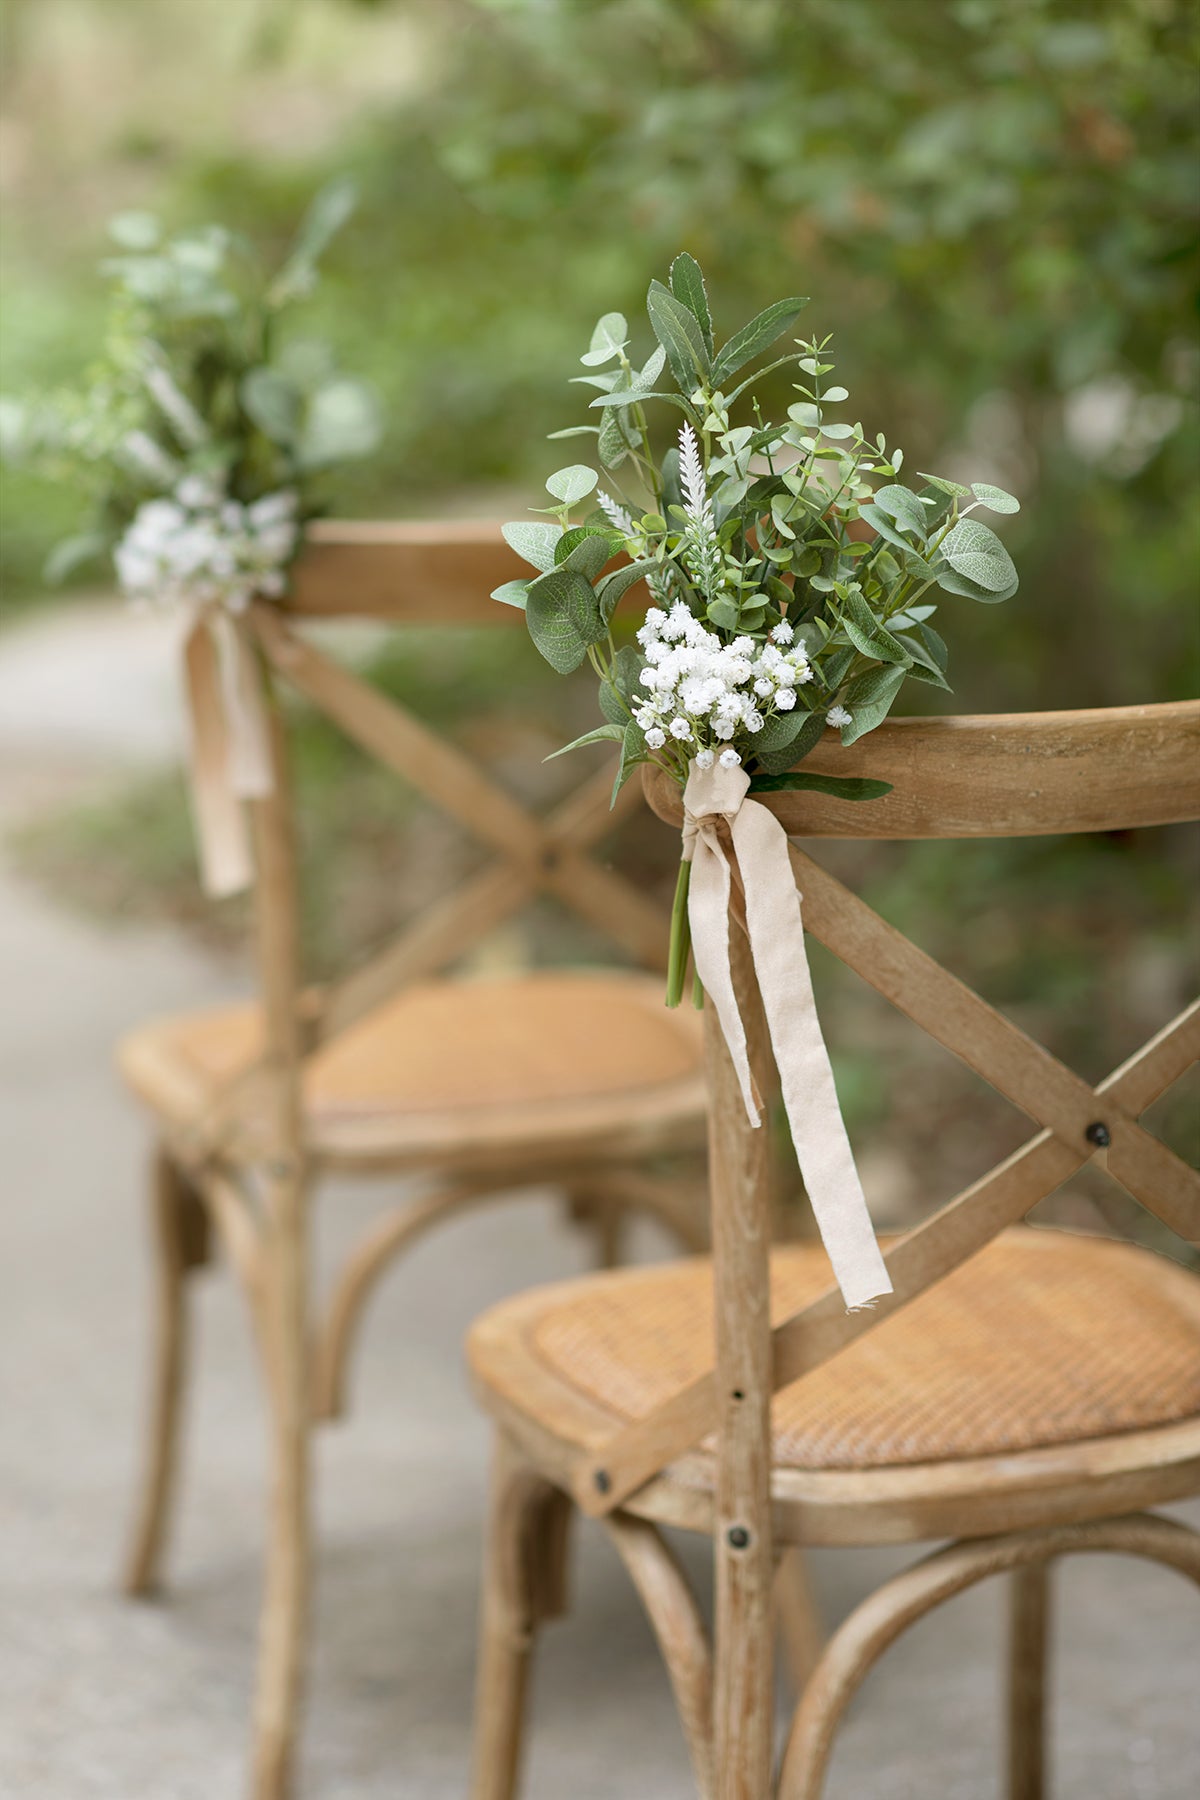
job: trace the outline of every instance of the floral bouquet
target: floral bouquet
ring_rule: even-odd
[[[652,281],[646,306],[657,346],[639,367],[631,357],[628,322],[617,312],[602,316],[582,360],[597,422],[570,427],[554,437],[593,436],[600,469],[575,464],[550,475],[540,519],[505,525],[504,536],[537,573],[497,588],[494,598],[523,608],[537,650],[563,674],[589,660],[599,679],[603,724],[565,749],[609,739],[621,747],[613,798],[637,763],[655,762],[684,789],[684,844],[671,927],[667,1003],[680,1003],[690,953],[696,968],[695,997],[713,999],[755,1125],[760,1110],[729,972],[728,924],[733,856],[790,1121],[813,1205],[849,1304],[866,1304],[887,1285],[853,1166],[811,997],[799,910],[782,829],[753,794],[804,787],[866,802],[888,792],[888,783],[811,773],[798,766],[830,727],[849,745],[882,724],[908,678],[946,689],[947,647],[932,622],[942,593],[994,604],[1016,592],[1017,574],[1001,540],[974,513],[1016,513],[1018,501],[999,488],[922,474],[915,489],[899,482],[903,453],[833,413],[849,399],[826,358],[828,341],[794,339],[786,352],[748,376],[743,372],[790,330],[807,301],[796,296],[773,303],[718,348],[701,269],[686,253],[671,265],[668,286]],[[766,376],[786,366],[796,371],[795,400],[780,423],[765,419],[756,392]],[[631,642],[613,617],[623,595],[643,580],[653,602]],[[655,445],[647,414],[666,406],[681,416],[673,442]]]
[[[621,745],[615,793],[637,764],[653,760],[684,787],[692,768],[746,768],[750,792],[807,787],[862,801],[888,791],[884,783],[812,774],[797,767],[830,726],[850,745],[885,720],[907,677],[947,690],[947,647],[933,624],[935,590],[992,604],[1014,594],[1018,576],[1000,539],[973,512],[1016,513],[1017,499],[998,488],[922,474],[919,492],[898,483],[904,453],[829,413],[848,399],[846,388],[828,383],[827,339],[795,344],[753,375],[735,379],[792,326],[808,299],[780,299],[716,349],[705,284],[696,261],[684,253],[671,264],[669,288],[652,281],[646,304],[658,346],[639,369],[629,360],[629,326],[617,312],[600,318],[576,381],[595,389],[600,422],[556,432],[555,438],[593,435],[606,486],[593,468],[576,464],[549,476],[545,522],[512,522],[503,535],[539,574],[496,589],[494,598],[523,608],[534,645],[563,674],[589,660],[599,678],[604,724],[565,749],[609,739]],[[780,424],[764,420],[754,389],[764,377],[787,365],[797,369],[796,399]],[[617,647],[613,613],[623,595],[643,578],[653,601],[633,643]],[[668,1004],[678,1004],[686,963],[686,860],[675,907]],[[658,402],[683,414],[675,443],[653,448],[646,408]]]
[[[53,580],[88,560],[110,557],[121,589],[133,602],[174,608],[189,622],[186,661],[193,734],[193,789],[206,887],[225,894],[247,885],[251,869],[238,800],[268,792],[270,781],[257,674],[235,621],[254,597],[281,596],[305,521],[320,510],[319,479],[334,464],[370,453],[380,437],[378,406],[364,384],[340,372],[323,342],[281,335],[283,318],[314,286],[319,257],[354,208],[353,188],[338,182],[316,196],[281,267],[270,272],[246,241],[218,226],[169,237],[148,213],[126,213],[109,226],[119,252],[102,265],[114,286],[106,344],[82,391],[51,394],[30,402],[0,401],[0,451],[89,496],[95,516],[91,528],[56,547],[46,569]],[[216,717],[218,739],[204,721]]]

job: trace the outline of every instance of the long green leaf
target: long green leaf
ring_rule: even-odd
[[[708,380],[711,364],[700,325],[690,309],[659,283],[653,282],[647,296],[647,309],[652,327],[658,340],[665,350],[675,379],[682,393],[689,396],[695,388]]]
[[[870,606],[861,594],[851,591],[843,604],[842,625],[851,641],[860,652],[881,662],[907,667],[913,660],[912,654],[876,617]]]
[[[755,755],[763,771],[771,774],[787,770],[802,760],[821,738],[825,729],[824,713],[804,713],[797,708],[799,727],[794,737],[773,747],[756,747]]]
[[[634,561],[617,569],[602,581],[597,591],[601,614],[606,625],[611,618],[616,606],[626,591],[655,567],[654,559],[647,558]]]
[[[699,324],[706,349],[711,357],[713,346],[713,333],[711,316],[703,274],[696,260],[684,251],[678,255],[671,264],[669,276],[670,288],[674,296],[689,309]]]
[[[749,790],[751,794],[771,792],[806,790],[824,793],[840,799],[857,802],[878,799],[892,791],[892,784],[885,781],[867,778],[837,777],[806,771],[794,771],[788,773],[759,775],[752,778]]]
[[[847,746],[877,727],[886,717],[905,680],[905,668],[886,666],[870,669],[853,681],[844,696],[844,704],[851,713],[851,723],[841,728],[841,742]]]
[[[594,729],[545,757],[543,761],[553,760],[578,748],[601,742],[614,742],[622,740],[624,735],[623,724],[609,723]]]
[[[776,340],[793,322],[808,303],[808,297],[791,297],[777,302],[760,313],[729,340],[715,358],[712,367],[713,383],[718,386]]]

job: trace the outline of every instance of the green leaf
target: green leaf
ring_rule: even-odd
[[[861,594],[851,590],[844,601],[841,622],[850,640],[861,653],[885,663],[908,666],[913,658],[904,645],[885,628]]]
[[[583,574],[592,583],[615,553],[614,536],[612,532],[581,526],[566,532],[555,547],[555,565]]]
[[[997,486],[986,483],[973,483],[971,491],[978,501],[997,514],[1014,514],[1020,511],[1020,503],[1016,498]]]
[[[651,324],[659,343],[663,346],[678,386],[685,395],[690,395],[695,388],[709,380],[710,361],[700,324],[689,308],[658,282],[652,282],[647,299],[647,308]]]
[[[604,314],[595,327],[588,352],[581,357],[581,363],[590,367],[601,366],[620,353],[628,341],[628,327],[624,316],[618,312]]]
[[[736,632],[740,624],[740,609],[736,602],[727,595],[719,595],[707,606],[707,619],[719,628],[731,632]]]
[[[952,691],[944,673],[944,664],[940,666],[927,649],[911,636],[905,635],[900,640],[910,653],[912,660],[909,672],[915,679],[926,681],[947,691]]]
[[[583,435],[597,436],[601,428],[588,425],[577,425],[558,430],[547,435],[547,441],[565,440]]]
[[[271,305],[280,306],[308,291],[312,284],[315,265],[332,239],[352,214],[357,203],[357,187],[353,180],[346,178],[330,182],[317,193],[302,221],[287,260],[272,284],[268,297]]]
[[[799,720],[799,727],[794,738],[773,748],[763,748],[756,742],[755,755],[763,770],[770,773],[786,770],[802,760],[821,738],[825,729],[824,713],[807,713],[798,706],[793,716]]]
[[[878,489],[874,496],[874,506],[894,520],[901,529],[915,532],[922,541],[926,538],[928,514],[916,494],[902,485],[887,485]]]
[[[991,529],[974,518],[967,518],[959,521],[941,542],[940,551],[945,560],[955,572],[993,595],[1011,593],[1017,581],[1017,573],[1005,546]]]
[[[634,446],[629,426],[629,416],[626,408],[613,407],[604,411],[598,433],[597,451],[601,462],[605,469],[614,470],[620,467]]]
[[[578,748],[601,742],[613,742],[622,741],[624,734],[623,724],[615,723],[608,723],[590,731],[545,757],[543,761],[553,760]]]
[[[713,348],[713,336],[711,316],[704,279],[698,263],[684,251],[676,257],[670,266],[669,281],[671,291],[676,298],[689,309],[699,324],[707,352],[711,356]]]
[[[525,611],[530,634],[541,655],[561,674],[571,673],[584,660],[588,647],[606,636],[593,588],[583,575],[564,569],[555,569],[535,580],[530,586]]]
[[[808,771],[794,771],[786,773],[757,775],[752,777],[748,791],[752,794],[759,793],[804,790],[820,792],[842,800],[860,802],[875,800],[892,791],[893,784],[881,780],[853,777],[836,777]]]
[[[271,366],[262,365],[251,369],[244,375],[240,387],[240,402],[256,427],[274,443],[288,449],[293,448],[299,438],[304,410],[303,394],[298,386]]]
[[[510,580],[491,592],[490,597],[502,603],[514,606],[522,610],[525,610],[529,588],[532,582],[526,580]]]
[[[914,552],[911,541],[902,536],[894,521],[873,503],[859,502],[857,510],[859,518],[869,525],[886,541],[909,553]]]
[[[103,554],[108,547],[109,538],[101,531],[90,531],[71,536],[59,542],[48,555],[43,566],[43,578],[49,585],[57,585],[63,581],[80,566]]]
[[[601,582],[597,592],[601,615],[606,626],[624,593],[656,566],[653,558],[646,558],[633,561],[616,569]]]
[[[502,525],[502,537],[516,553],[541,572],[546,573],[555,567],[555,553],[558,542],[563,534],[557,522],[541,521],[517,521]]]
[[[314,469],[369,455],[378,444],[383,431],[378,403],[372,391],[363,382],[342,377],[319,388],[309,402],[296,455],[302,468]]]
[[[712,367],[713,383],[718,386],[776,340],[793,322],[808,302],[808,297],[791,297],[777,302],[760,313],[729,340],[715,358]]]
[[[591,493],[598,483],[598,473],[584,465],[570,465],[553,473],[544,484],[548,492],[565,505],[573,505]]]
[[[630,708],[624,704],[613,685],[610,681],[602,681],[598,691],[598,696],[600,709],[606,719],[618,728],[617,736],[621,736],[630,715]]]
[[[625,727],[622,738],[620,759],[614,782],[609,809],[614,806],[622,787],[636,765],[647,758],[644,735],[634,721],[630,721]]]
[[[1015,576],[1010,586],[1002,591],[991,591],[966,577],[955,572],[945,562],[938,562],[933,576],[938,586],[946,592],[970,598],[982,604],[993,604],[1003,602],[1016,592],[1019,584]]]
[[[948,665],[948,648],[938,632],[924,621],[919,621],[917,627],[917,634],[927,650],[932,661],[944,674]],[[914,617],[917,612],[925,609],[914,609]]]
[[[941,492],[951,497],[967,497],[970,490],[960,484],[948,479],[933,475],[923,471],[918,471],[922,479]]]
[[[161,235],[159,223],[153,214],[146,211],[130,210],[118,214],[108,221],[107,233],[121,248],[135,252],[144,252],[152,249],[159,243]]]
[[[904,668],[886,666],[870,670],[855,679],[847,690],[842,703],[852,714],[851,724],[841,727],[841,740],[844,745],[851,744],[883,722],[902,686],[907,672]]]

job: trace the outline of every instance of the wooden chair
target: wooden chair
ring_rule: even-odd
[[[158,1583],[176,1460],[185,1354],[185,1297],[191,1275],[207,1261],[213,1224],[248,1299],[264,1364],[271,1421],[273,1486],[254,1736],[254,1793],[263,1800],[285,1793],[301,1683],[308,1577],[310,1421],[340,1412],[352,1339],[366,1298],[388,1262],[437,1222],[534,1184],[555,1184],[611,1250],[613,1221],[629,1208],[649,1210],[694,1248],[705,1242],[701,1166],[705,1118],[701,1031],[689,1012],[665,1013],[660,978],[621,970],[534,972],[490,981],[449,981],[441,974],[470,945],[536,895],[550,894],[602,929],[645,969],[665,967],[667,918],[648,897],[589,852],[639,797],[629,788],[610,813],[611,766],[590,777],[546,818],[535,817],[449,743],[314,646],[296,627],[312,619],[372,618],[406,624],[523,626],[520,613],[487,600],[489,588],[518,571],[495,526],[316,526],[286,601],[254,606],[238,626],[266,684],[290,686],[497,853],[494,861],[348,978],[318,993],[300,984],[294,830],[281,712],[269,697],[274,791],[252,806],[260,998],[254,1003],[154,1021],[132,1032],[118,1050],[121,1072],[154,1117],[159,1140],[152,1197],[159,1322],[146,1473],[125,1585],[141,1595]],[[424,1179],[417,1197],[383,1215],[346,1264],[316,1332],[309,1292],[308,1207],[313,1184],[327,1169]]]
[[[572,1504],[603,1519],[644,1603],[664,1655],[701,1795],[708,1800],[816,1800],[839,1719],[869,1667],[906,1626],[942,1600],[996,1572],[1011,1574],[1010,1800],[1038,1800],[1043,1792],[1042,1723],[1048,1564],[1075,1551],[1114,1551],[1149,1557],[1200,1578],[1200,1535],[1142,1509],[1200,1493],[1200,1283],[1181,1266],[1129,1244],[1019,1224],[1034,1205],[1091,1160],[1185,1240],[1200,1240],[1200,1177],[1138,1123],[1140,1114],[1200,1056],[1200,1004],[1189,1009],[1093,1088],[905,938],[798,847],[791,850],[807,928],[885,997],[1023,1110],[1036,1126],[1028,1143],[886,1249],[894,1294],[871,1310],[847,1313],[818,1246],[768,1249],[762,1131],[752,1131],[712,1008],[707,1008],[713,1259],[597,1275],[506,1300],[475,1325],[468,1350],[475,1385],[499,1432],[483,1607],[472,1800],[511,1800],[516,1792],[525,1681],[535,1629],[561,1606],[564,1526]],[[851,750],[824,743],[805,767],[888,778],[895,791],[867,807],[799,793],[769,800],[790,836],[907,838],[1034,835],[1150,825],[1200,816],[1200,702],[1075,713],[891,722]],[[778,1771],[773,1765],[771,1593],[774,1566],[789,1546],[896,1544],[941,1537],[953,1542],[880,1588],[834,1634],[805,1687]],[[660,1534],[664,1524],[713,1534],[716,1608],[712,1650],[682,1571]],[[746,940],[734,931],[735,982],[761,1089],[768,1053]],[[679,791],[657,774],[646,785],[654,810],[678,828]]]

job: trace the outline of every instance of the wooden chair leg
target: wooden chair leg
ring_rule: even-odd
[[[183,1395],[186,1372],[186,1286],[189,1274],[209,1261],[210,1243],[207,1217],[203,1203],[188,1180],[160,1146],[155,1152],[150,1191],[151,1235],[155,1289],[155,1335],[148,1428],[140,1495],[123,1577],[123,1588],[130,1596],[145,1596],[157,1590],[176,1483]]]
[[[538,1625],[564,1612],[566,1602],[566,1557],[571,1508],[569,1497],[531,1469],[503,1436],[496,1449],[482,1598],[470,1800],[517,1800],[531,1655]]]
[[[826,1634],[813,1589],[809,1565],[804,1551],[798,1546],[784,1547],[776,1572],[774,1594],[777,1622],[787,1668],[797,1698],[801,1695],[823,1651]]]
[[[311,1362],[309,1357],[305,1244],[300,1206],[295,1217],[276,1230],[263,1273],[266,1286],[265,1340],[268,1353],[267,1388],[271,1417],[271,1480],[265,1586],[260,1628],[259,1661],[253,1728],[253,1800],[284,1800],[290,1791],[292,1761],[302,1699],[310,1585]]]
[[[1049,1627],[1049,1566],[1044,1562],[1019,1569],[1009,1577],[1008,1800],[1044,1800],[1046,1785],[1045,1758],[1046,1673]]]

